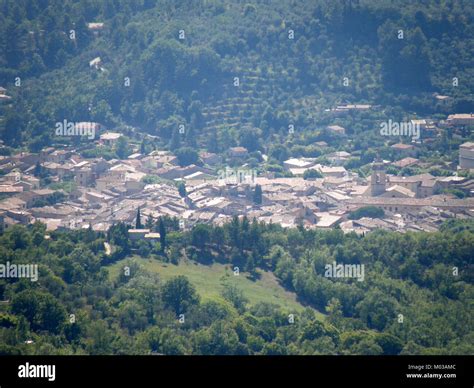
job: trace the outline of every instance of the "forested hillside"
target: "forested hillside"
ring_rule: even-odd
[[[34,151],[52,143],[54,123],[66,119],[70,121],[94,121],[125,131],[131,127],[156,136],[158,145],[175,147],[181,145],[172,139],[179,123],[186,126],[185,145],[205,148],[214,152],[224,150],[233,145],[245,145],[252,151],[263,148],[270,137],[294,145],[307,146],[313,131],[328,122],[327,109],[344,102],[380,105],[384,108],[382,115],[403,119],[409,112],[443,114],[455,111],[469,112],[474,110],[472,94],[474,75],[471,59],[474,51],[473,4],[468,0],[408,1],[241,1],[205,0],[195,1],[125,0],[53,1],[3,0],[1,4],[0,29],[0,83],[13,98],[8,106],[2,106],[1,139],[11,146],[27,145]],[[354,117],[349,129],[356,139],[355,149],[363,149],[367,146],[354,135],[373,129],[373,121]],[[453,96],[449,104],[441,104],[433,99],[433,92]],[[104,23],[103,29],[95,33],[86,26],[92,22]],[[288,127],[291,123],[296,129],[294,137],[288,140]],[[101,67],[89,66],[89,61],[101,57]],[[453,87],[454,76],[459,82]]]
[[[40,281],[0,279],[0,354],[369,354],[474,354],[472,305],[473,289],[472,257],[474,238],[472,222],[449,222],[437,233],[398,233],[381,231],[364,237],[343,234],[341,230],[325,231],[290,230],[249,221],[245,218],[220,227],[201,225],[186,233],[174,231],[169,225],[166,241],[155,244],[129,241],[125,225],[119,223],[106,235],[85,231],[52,233],[45,239],[44,225],[36,224],[30,228],[14,227],[0,236],[0,255],[12,263],[23,263],[23,256],[39,265]],[[209,266],[215,261],[229,267],[227,278],[235,277],[235,267],[240,269],[240,275],[258,283],[263,271],[273,271],[285,288],[295,293],[305,309],[284,308],[265,302],[251,303],[245,289],[229,284],[223,288],[221,298],[201,298],[193,283],[184,276],[172,277],[165,282],[158,273],[146,269],[148,262],[159,262],[179,269],[185,259]],[[334,261],[365,265],[365,282],[354,279],[332,279],[325,277],[325,265]],[[113,246],[113,255],[108,255],[104,248],[104,240]],[[131,252],[140,254],[141,259],[129,260]]]

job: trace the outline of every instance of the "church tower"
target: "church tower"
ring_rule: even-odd
[[[386,187],[387,179],[386,174],[385,167],[383,162],[378,155],[377,156],[372,165],[371,188],[371,196],[377,196],[382,194],[386,191]]]

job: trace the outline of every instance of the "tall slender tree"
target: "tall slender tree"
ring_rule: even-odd
[[[262,204],[262,189],[260,185],[258,183],[255,188],[254,195],[254,199],[253,197],[254,203],[259,205]]]
[[[161,250],[164,251],[166,247],[166,227],[164,222],[163,221],[162,217],[160,217],[158,221],[159,232],[160,236],[160,240]]]
[[[137,209],[136,224],[136,229],[140,229],[142,228],[141,217],[140,208]]]
[[[179,195],[183,198],[187,196],[186,187],[184,183],[182,182],[181,181],[178,185],[178,189]]]

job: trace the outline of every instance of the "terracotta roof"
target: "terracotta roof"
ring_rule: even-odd
[[[425,198],[401,198],[379,197],[358,197],[343,201],[347,204],[367,205],[396,206],[430,206],[443,208],[456,207],[469,209],[470,208],[474,208],[474,198],[456,199],[445,200]]]

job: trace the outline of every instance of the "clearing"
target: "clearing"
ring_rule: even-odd
[[[146,259],[135,256],[124,259],[108,267],[112,279],[116,278],[122,268],[131,262],[135,262],[143,267],[148,271],[158,273],[164,282],[171,278],[176,276],[183,275],[187,277],[191,283],[195,286],[197,291],[203,300],[223,300],[221,292],[225,284],[232,284],[238,287],[249,301],[250,306],[260,302],[266,302],[278,305],[287,312],[299,312],[303,310],[304,306],[298,302],[295,293],[285,290],[279,283],[273,273],[259,270],[261,277],[257,280],[253,280],[248,277],[246,273],[241,273],[237,276],[234,275],[230,265],[225,265],[217,263],[210,265],[205,265],[187,260],[182,260],[179,265],[161,262],[154,259]],[[317,312],[319,317],[322,318],[324,314]]]

